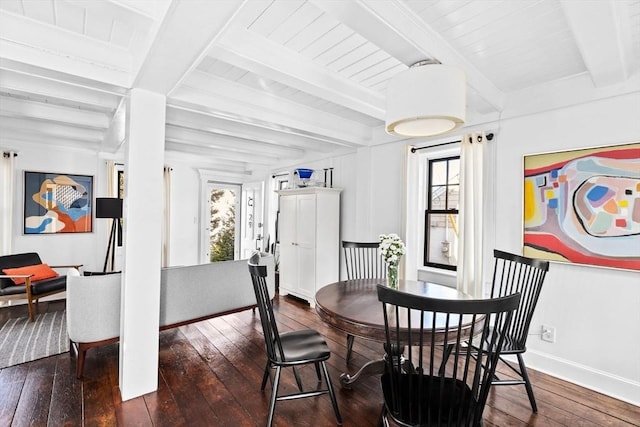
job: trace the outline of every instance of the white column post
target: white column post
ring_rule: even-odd
[[[158,338],[160,295],[160,287],[163,178],[166,96],[140,89],[132,89],[128,97],[126,128],[124,220],[124,256],[122,285],[119,382],[122,399],[127,400],[156,390],[158,385]]]

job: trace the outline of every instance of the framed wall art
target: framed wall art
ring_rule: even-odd
[[[47,234],[92,232],[93,206],[93,176],[42,172],[34,172],[24,171],[24,234]]]
[[[640,270],[640,142],[612,146],[524,156],[523,255],[555,261],[596,266],[634,270]]]

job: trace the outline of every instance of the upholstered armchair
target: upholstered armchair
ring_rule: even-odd
[[[53,269],[78,269],[82,265],[73,265],[51,266],[44,264],[37,253],[31,252],[4,256],[0,256],[0,300],[19,299],[26,299],[28,303],[29,317],[32,323],[35,319],[35,310],[34,301],[36,305],[40,298],[57,293],[66,291],[66,276],[58,273]]]

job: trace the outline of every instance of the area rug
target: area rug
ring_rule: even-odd
[[[69,351],[69,342],[67,331],[65,310],[40,314],[36,316],[35,322],[30,322],[28,317],[9,319],[0,330],[0,369],[54,355]]]

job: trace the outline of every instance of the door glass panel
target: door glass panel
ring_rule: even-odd
[[[234,260],[236,258],[238,250],[238,238],[236,230],[236,220],[239,191],[227,186],[219,186],[212,184],[209,188],[209,251],[210,262]]]

